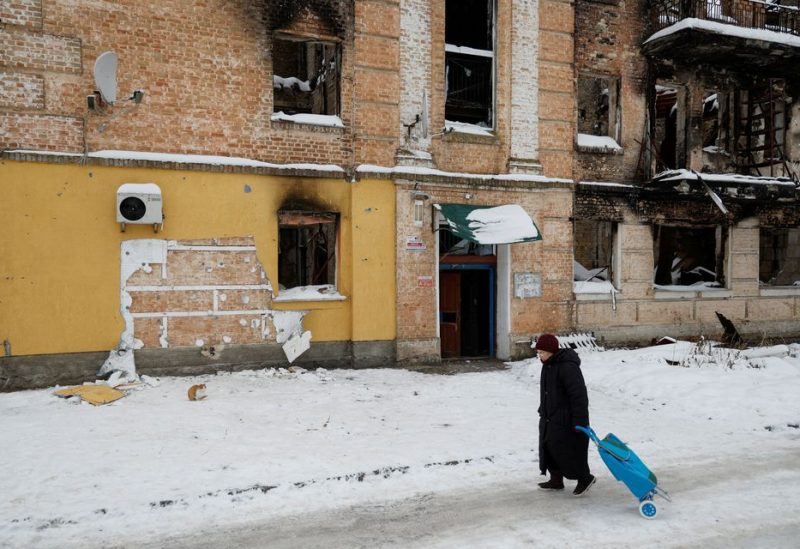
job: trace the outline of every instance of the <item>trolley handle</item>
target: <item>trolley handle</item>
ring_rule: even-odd
[[[575,430],[580,431],[587,435],[595,444],[599,446],[600,440],[596,434],[591,427],[584,427],[579,425],[575,425]]]

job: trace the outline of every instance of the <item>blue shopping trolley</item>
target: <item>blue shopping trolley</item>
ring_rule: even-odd
[[[639,509],[641,516],[647,519],[654,519],[659,511],[653,501],[653,497],[657,495],[671,502],[669,494],[657,485],[657,478],[628,446],[613,434],[609,433],[602,441],[591,428],[576,426],[577,429],[583,432],[596,444],[601,457],[613,475],[618,481],[623,482],[640,502]]]

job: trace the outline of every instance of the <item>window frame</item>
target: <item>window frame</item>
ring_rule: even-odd
[[[281,293],[297,288],[314,287],[331,287],[335,295],[338,287],[340,272],[340,261],[341,217],[338,212],[301,209],[283,209],[278,211],[277,273],[277,285]],[[314,284],[314,274],[308,270],[314,267],[306,266],[301,273],[301,268],[297,267],[296,280],[297,284],[290,286],[285,285],[286,279],[280,275],[284,269],[282,260],[283,248],[281,235],[284,230],[297,230],[298,236],[302,233],[302,229],[307,227],[327,225],[332,224],[332,236],[334,240],[333,244],[328,251],[328,257],[324,265],[326,269],[332,269],[332,279],[322,284]],[[332,268],[327,264],[333,260]]]
[[[281,31],[273,33],[271,61],[273,100],[271,119],[291,122],[342,127],[341,119],[342,109],[342,71],[343,49],[341,40],[327,36],[301,35]],[[335,82],[335,109],[327,109],[327,112],[314,112],[313,104],[310,112],[302,112],[286,113],[283,108],[279,108],[277,99],[278,95],[276,85],[277,79],[288,79],[295,78],[302,82],[307,82],[311,79],[303,80],[296,74],[286,76],[278,73],[275,63],[276,58],[275,54],[277,42],[286,42],[304,46],[303,54],[307,56],[309,47],[320,45],[324,48],[329,46],[334,49],[336,77]],[[316,90],[311,90],[312,95]]]
[[[492,136],[497,127],[497,57],[498,34],[497,29],[497,0],[486,0],[488,6],[491,11],[491,50],[486,50],[447,43],[447,2],[445,2],[444,13],[444,106],[445,132],[463,133]],[[482,126],[477,123],[448,119],[448,74],[450,66],[448,62],[448,54],[462,56],[467,58],[482,59],[489,58],[491,63],[490,72],[490,95],[486,107],[488,114],[488,126]]]
[[[623,145],[621,141],[622,131],[622,98],[621,93],[623,79],[618,75],[599,74],[584,72],[578,74],[576,85],[576,101],[577,107],[576,112],[577,116],[576,127],[576,150],[583,152],[620,153]],[[596,81],[608,81],[608,105],[606,117],[607,131],[603,134],[581,132],[581,113],[587,110],[582,107],[581,81],[589,79]],[[614,142],[603,146],[586,143],[594,137],[606,137]]]

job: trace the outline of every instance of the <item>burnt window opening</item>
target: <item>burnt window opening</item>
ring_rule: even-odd
[[[685,143],[685,136],[679,137],[679,106],[678,99],[681,89],[668,85],[656,85],[655,94],[655,130],[654,142],[657,148],[656,153],[656,172],[685,167],[685,154],[681,154],[678,149],[679,145]]]
[[[273,111],[290,115],[299,114],[313,114],[339,116],[340,108],[340,47],[337,43],[296,39],[278,34],[273,41]]]
[[[613,77],[581,75],[578,78],[578,133],[588,135],[610,137],[619,143],[620,127],[619,79]]]
[[[654,283],[658,286],[680,286],[725,287],[724,268],[723,243],[725,235],[721,227],[690,228],[660,225],[655,225],[654,256],[655,264]]]
[[[439,254],[440,258],[447,256],[490,256],[495,254],[495,250],[493,245],[479,244],[455,235],[448,230],[448,224],[442,223],[438,232],[439,244]]]
[[[617,223],[609,221],[587,220],[574,220],[574,265],[573,280],[595,282],[608,281],[613,283],[613,269],[614,247],[617,231]]]
[[[791,169],[787,162],[785,143],[788,124],[786,88],[785,80],[777,79],[770,79],[762,86],[737,93],[737,107],[736,150],[742,173],[756,175],[791,176]]]
[[[715,90],[705,91],[703,102],[703,147],[716,147],[719,142],[719,137],[720,125],[719,121],[720,105],[720,96]]]
[[[445,17],[445,120],[453,122],[467,123],[493,129],[494,80],[494,0],[446,0]]]
[[[800,286],[800,228],[761,228],[760,233],[759,260],[759,278],[760,284],[770,286]]]
[[[278,259],[278,277],[280,289],[288,289],[300,286],[335,285],[338,214],[330,212],[322,212],[298,210],[283,210],[278,213],[279,220]]]

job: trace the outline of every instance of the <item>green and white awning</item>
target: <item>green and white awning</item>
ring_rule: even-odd
[[[447,229],[455,235],[479,244],[506,244],[542,240],[541,233],[531,218],[520,205],[513,204],[494,206],[487,206],[460,204],[434,204],[433,206],[443,217],[447,225]]]

